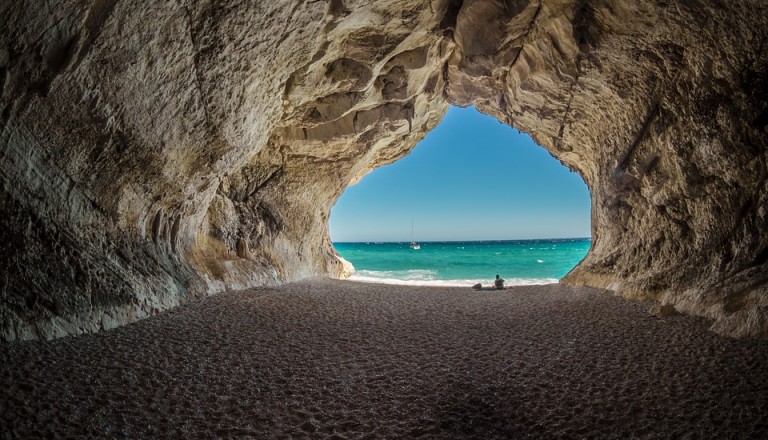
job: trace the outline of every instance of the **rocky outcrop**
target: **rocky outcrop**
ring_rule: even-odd
[[[492,0],[279,1],[271,2],[200,1],[145,5],[125,0],[49,1],[44,8],[18,1],[0,5],[4,22],[0,27],[0,159],[1,330],[5,339],[47,338],[113,327],[214,292],[344,272],[327,236],[328,213],[343,189],[372,169],[403,157],[441,118],[449,104],[471,105],[528,134],[567,166],[583,175],[592,192],[593,246],[585,260],[564,279],[564,283],[609,288],[626,297],[656,299],[681,311],[715,319],[714,330],[734,336],[768,336],[768,240],[767,225],[768,65],[765,48],[768,11],[760,1],[715,2]]]

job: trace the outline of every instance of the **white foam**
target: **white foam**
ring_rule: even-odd
[[[461,287],[470,287],[478,283],[486,287],[494,286],[492,280],[461,279],[451,280],[427,279],[403,279],[388,277],[382,277],[363,274],[361,272],[376,272],[374,271],[361,271],[352,275],[348,280],[363,282],[384,284],[414,286]],[[511,279],[505,279],[505,286],[515,286],[538,285],[558,283],[559,280],[555,278],[541,278],[537,279],[531,278],[513,278]]]
[[[405,281],[432,281],[437,279],[437,272],[433,270],[421,269],[408,269],[410,270],[394,271],[384,271],[362,270],[357,271],[356,275],[363,278],[384,279],[399,279]]]

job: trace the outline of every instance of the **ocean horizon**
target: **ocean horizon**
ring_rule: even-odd
[[[505,280],[505,286],[545,284],[556,283],[584,258],[591,244],[591,237],[573,238],[463,241],[431,241],[419,242],[420,250],[410,249],[410,242],[387,242],[379,241],[357,242],[333,242],[336,251],[356,268],[349,280],[390,284],[430,286],[471,286],[479,282],[484,286],[490,286],[497,273]]]

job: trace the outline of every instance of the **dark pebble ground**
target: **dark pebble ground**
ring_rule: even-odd
[[[686,316],[655,318],[647,314],[650,304],[623,300],[603,291],[554,285],[517,287],[495,292],[477,292],[470,289],[392,286],[327,280],[222,294],[107,332],[43,342],[0,343],[0,439],[83,438],[423,439],[632,438],[727,439],[768,439],[768,341],[727,339],[708,331],[709,321]]]

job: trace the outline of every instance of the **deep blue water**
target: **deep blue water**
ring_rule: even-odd
[[[479,282],[488,286],[497,273],[506,280],[506,285],[540,284],[557,282],[584,258],[592,242],[587,238],[570,239],[550,239],[526,240],[450,242],[422,242],[420,250],[412,250],[407,242],[395,243],[334,243],[337,252],[355,266],[356,271],[351,279],[388,283],[423,285],[454,285],[467,286]]]

